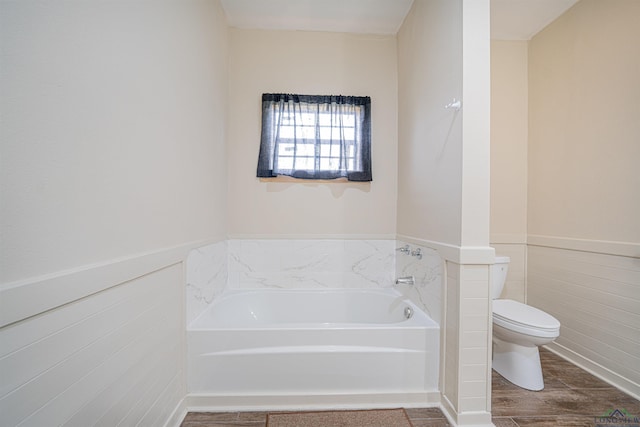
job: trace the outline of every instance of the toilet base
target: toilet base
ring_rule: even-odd
[[[538,391],[544,389],[544,384],[539,354],[538,346],[525,346],[504,341],[494,337],[493,340],[493,358],[492,365],[493,369],[509,381],[522,388],[534,391]]]

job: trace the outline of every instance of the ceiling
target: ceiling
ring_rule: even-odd
[[[396,34],[401,25],[414,0],[220,0],[230,25],[239,28],[346,32],[384,34]],[[579,0],[491,0],[491,37],[495,39],[518,40],[528,40]]]
[[[505,40],[529,40],[536,34],[561,15],[579,0],[491,0],[491,38]]]
[[[298,30],[390,34],[395,34],[400,27],[414,0],[221,0],[230,26],[243,28]]]

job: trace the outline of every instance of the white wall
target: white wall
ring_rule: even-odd
[[[527,71],[528,41],[506,41],[492,40],[491,45],[491,243],[525,243],[527,230],[527,155],[528,121],[528,76]]]
[[[640,157],[640,87],[637,74],[640,69],[639,27],[640,3],[633,0],[592,1],[582,0],[531,40],[529,48],[529,78],[528,227],[528,302],[549,312],[560,320],[562,327],[554,348],[636,395],[640,397],[640,344],[638,332],[640,304],[640,175],[637,170]]]
[[[457,245],[461,243],[462,155],[462,113],[443,109],[453,98],[462,99],[462,37],[461,2],[438,2],[416,1],[398,34],[398,68],[399,72],[398,97],[398,208],[397,231],[400,235]]]
[[[490,96],[489,1],[416,0],[398,34],[399,102],[398,195],[398,214],[397,229],[400,240],[436,249],[446,261],[446,285],[443,290],[441,394],[443,410],[451,416],[457,425],[490,425],[490,361],[489,273],[487,264],[493,261],[493,251],[489,246],[489,118]],[[458,111],[444,108],[454,98],[462,101],[462,109]]]
[[[224,130],[226,66],[219,59],[226,56],[226,40],[214,30],[224,22],[215,17],[216,3],[200,1],[183,5],[174,1],[159,6],[151,2],[115,2],[2,2],[2,128],[0,250],[2,267],[0,279],[3,283],[201,239],[224,234],[225,208],[223,203],[225,191]]]
[[[399,235],[457,246],[486,246],[489,238],[489,68],[489,43],[478,34],[471,19],[467,21],[468,27],[463,32],[462,3],[417,1],[398,34],[399,92],[398,208],[397,230]],[[462,100],[463,108],[459,111],[444,108],[453,99]],[[472,17],[473,3],[465,4]],[[483,2],[476,7],[482,10]]]
[[[633,0],[594,1],[586,0],[580,2],[531,40],[529,60],[529,89],[530,103],[528,231],[530,235],[563,237],[599,241],[640,242],[640,226],[637,220],[640,216],[640,175],[637,170],[640,153],[640,102],[640,86],[637,81],[640,58],[640,49],[635,42],[640,34],[636,19],[640,10],[640,4]]]
[[[44,421],[54,425],[133,424],[157,425],[165,421],[184,394],[184,283],[182,263],[193,243],[223,238],[226,228],[226,165],[224,141],[227,82],[227,27],[218,1],[164,2],[141,1],[53,2],[0,2],[0,60],[3,64],[0,85],[1,154],[0,159],[0,348],[0,377],[12,379],[3,383],[0,408],[7,425],[42,425]]]
[[[348,236],[394,238],[396,219],[397,86],[396,43],[393,36],[281,31],[260,31],[232,29],[230,42],[229,161],[229,233],[231,237],[292,237],[296,238]],[[261,130],[261,94],[270,92],[370,96],[372,100],[372,157],[373,183],[265,181],[255,177]]]
[[[491,197],[490,232],[491,246],[495,248],[497,255],[509,256],[511,260],[502,297],[525,302],[527,215],[527,151],[528,129],[528,41],[506,41],[492,40],[491,45]]]

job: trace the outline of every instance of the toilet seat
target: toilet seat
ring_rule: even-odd
[[[493,322],[497,325],[509,330],[527,335],[544,338],[556,338],[559,334],[560,322],[555,318],[547,313],[534,307],[529,306],[513,300],[501,299],[493,300]]]

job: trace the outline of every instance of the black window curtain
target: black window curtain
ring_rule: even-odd
[[[305,179],[327,179],[346,178],[351,181],[372,181],[371,160],[371,97],[305,95],[285,94],[262,94],[262,130],[257,172],[257,177],[272,177],[283,175]]]

